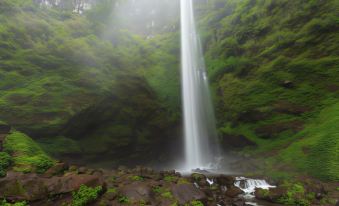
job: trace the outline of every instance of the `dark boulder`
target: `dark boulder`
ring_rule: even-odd
[[[221,175],[216,178],[216,183],[220,185],[228,187],[228,188],[234,186],[235,178],[236,177],[224,175]]]
[[[281,86],[288,89],[294,88],[294,86],[295,86],[293,82],[289,80],[284,80],[286,81],[281,82]]]
[[[231,187],[227,187],[227,189],[225,193],[226,196],[233,198],[237,197],[239,195],[244,193],[241,189],[235,186],[229,186]]]

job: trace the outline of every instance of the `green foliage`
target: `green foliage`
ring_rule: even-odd
[[[110,188],[105,192],[110,193],[116,194],[117,192],[117,188]]]
[[[78,191],[72,193],[72,201],[71,205],[74,206],[84,206],[97,199],[99,195],[102,191],[102,187],[100,186],[94,188],[88,187],[84,185],[81,185]]]
[[[172,182],[176,180],[177,178],[177,177],[169,175],[166,175],[164,178],[165,181],[168,182]]]
[[[28,206],[28,205],[26,201],[11,203],[9,203],[5,200],[4,200],[0,202],[0,206]]]
[[[130,201],[128,197],[124,196],[120,196],[119,198],[118,196],[118,202],[122,204],[128,204]]]
[[[204,206],[204,205],[201,201],[195,200],[193,201],[191,201],[189,205],[190,206]]]
[[[11,157],[8,153],[4,152],[0,152],[0,168],[4,169],[9,167],[12,162],[12,158]]]
[[[318,1],[294,1],[282,0],[270,1],[260,0],[254,1],[250,0],[238,1],[232,0],[221,3],[217,0],[213,0],[206,4],[201,4],[199,8],[202,14],[198,17],[201,31],[204,35],[203,42],[209,77],[212,81],[212,86],[215,96],[219,132],[221,137],[231,134],[242,135],[256,143],[257,147],[248,147],[241,153],[262,156],[268,153],[271,158],[264,159],[261,170],[280,178],[292,177],[295,173],[305,173],[324,180],[338,180],[338,133],[336,127],[338,106],[332,106],[338,101],[337,82],[339,82],[339,57],[338,53],[339,37],[334,25],[339,21],[336,12],[337,3],[333,0],[324,2]],[[268,125],[273,127],[282,123],[282,122],[300,121],[304,130],[298,133],[289,127],[273,134],[271,138],[266,139],[258,132],[258,128]],[[283,170],[275,171],[278,166],[286,168],[287,172]],[[305,108],[303,112],[298,112],[296,108]],[[290,87],[284,83],[291,82]],[[223,142],[227,143],[227,139],[223,138]]]
[[[308,206],[310,205],[312,200],[314,200],[314,194],[312,195],[307,195],[305,190],[302,184],[296,183],[285,183],[284,186],[288,188],[288,190],[286,194],[278,200],[279,203],[289,205]]]
[[[6,137],[4,145],[4,150],[9,153],[13,155],[14,170],[19,171],[28,172],[35,171],[38,173],[42,173],[54,165],[54,160],[49,157],[39,146],[38,144],[34,142],[31,138],[21,132],[15,131]]]

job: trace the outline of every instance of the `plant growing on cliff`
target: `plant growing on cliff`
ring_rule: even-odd
[[[84,206],[93,201],[97,199],[99,195],[102,191],[102,187],[100,186],[98,186],[94,188],[89,187],[85,185],[81,185],[78,191],[72,193],[72,201],[71,206]]]

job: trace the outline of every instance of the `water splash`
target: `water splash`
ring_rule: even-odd
[[[196,27],[194,17],[193,0],[181,0],[181,48],[182,70],[181,74],[182,78],[182,91],[183,107],[184,125],[185,147],[185,164],[184,169],[189,170],[199,168],[206,168],[214,162],[214,158],[217,154],[218,150],[216,144],[216,137],[215,118],[209,88],[209,84],[206,72],[204,59],[202,53],[201,43],[196,31]]]
[[[237,177],[234,185],[244,191],[245,194],[244,197],[249,199],[254,198],[254,193],[256,188],[259,188],[267,190],[270,188],[275,188],[275,186],[271,185],[266,182],[266,180],[256,179],[251,179],[243,177]]]

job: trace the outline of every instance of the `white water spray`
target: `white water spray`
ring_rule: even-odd
[[[218,150],[215,143],[216,137],[215,118],[209,90],[209,84],[205,69],[205,65],[202,53],[201,43],[196,31],[196,27],[194,17],[193,0],[181,0],[181,35],[182,83],[183,114],[184,118],[185,151],[185,160],[186,158],[184,169],[187,171],[198,168],[205,168],[209,165],[214,162],[214,158]]]

